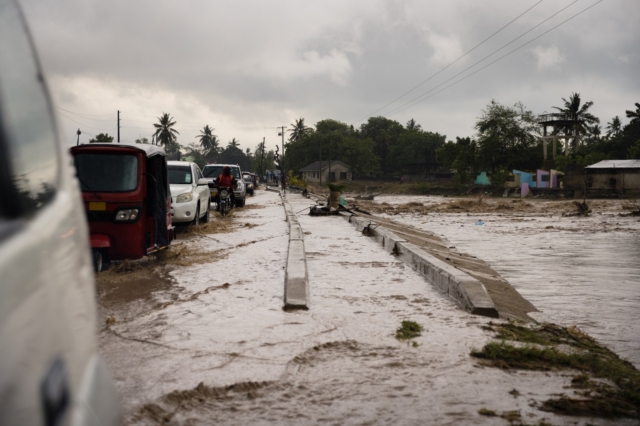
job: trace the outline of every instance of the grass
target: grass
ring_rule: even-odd
[[[565,396],[545,401],[541,409],[567,415],[589,415],[608,418],[621,417],[640,418],[640,373],[634,366],[574,327],[566,328],[548,324],[530,328],[511,322],[499,325],[492,324],[497,336],[503,342],[490,342],[480,350],[472,350],[471,355],[484,361],[486,365],[507,369],[541,370],[546,371],[553,370],[572,369],[582,372],[573,378],[571,386],[579,390],[580,399]],[[523,346],[517,346],[504,342],[509,340],[527,343]],[[558,348],[560,344],[571,347],[571,351],[563,351]],[[598,380],[591,380],[591,376],[609,381],[614,385]]]
[[[423,327],[416,322],[407,320],[403,320],[400,327],[396,330],[396,336],[395,334],[396,339],[401,340],[410,340],[417,337],[421,336],[421,332],[423,331]]]

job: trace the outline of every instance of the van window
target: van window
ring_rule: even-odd
[[[77,171],[77,175],[83,192],[127,192],[135,190],[138,186],[138,158],[134,155],[123,155],[88,153],[79,153],[74,155],[74,159]]]
[[[12,205],[16,209],[14,215],[34,213],[53,198],[58,184],[59,162],[56,133],[44,82],[31,46],[30,39],[19,11],[12,2],[1,2],[0,8],[0,106],[3,144],[6,151],[5,163],[0,167],[6,168],[8,172],[5,194],[9,192]]]

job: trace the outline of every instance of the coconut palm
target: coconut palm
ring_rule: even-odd
[[[239,140],[236,140],[236,138],[233,138],[232,140],[228,142],[227,148],[237,148],[239,145]]]
[[[422,130],[421,125],[417,124],[415,120],[413,118],[408,121],[407,120],[406,126],[405,126],[407,130],[414,130],[418,131]]]
[[[626,116],[631,119],[631,123],[634,123],[640,121],[640,103],[635,103],[636,109],[636,111],[626,110]]]
[[[212,133],[214,129],[209,126],[210,125],[205,125],[200,134],[194,137],[198,139],[205,155],[209,153],[215,149],[214,142],[217,142],[216,136]]]
[[[601,121],[596,117],[587,111],[593,104],[592,100],[581,104],[580,93],[572,93],[568,100],[564,98],[561,99],[564,101],[564,107],[552,107],[565,115],[567,120],[571,120],[575,122],[575,124],[563,128],[566,135],[570,137],[575,141],[579,140],[580,134],[586,134],[588,126],[599,123]]]
[[[295,123],[290,125],[291,129],[286,130],[291,133],[289,140],[291,142],[296,142],[300,140],[305,136],[313,132],[313,128],[307,127],[304,123],[304,118],[295,119]]]
[[[179,132],[172,127],[177,123],[169,114],[163,112],[163,116],[158,117],[159,123],[152,124],[156,129],[154,135],[156,138],[156,142],[158,145],[165,146],[169,145],[172,142],[176,142]]]
[[[618,135],[622,130],[622,124],[620,119],[619,116],[615,116],[612,120],[611,122],[607,123],[607,137],[614,136]]]

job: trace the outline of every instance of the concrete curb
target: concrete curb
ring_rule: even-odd
[[[309,283],[303,232],[300,224],[290,205],[281,192],[287,222],[289,226],[289,238],[287,260],[285,272],[284,291],[284,310],[297,309],[309,309]]]
[[[388,252],[398,256],[439,289],[450,297],[470,313],[489,317],[498,318],[499,315],[492,300],[481,282],[460,270],[444,262],[413,244],[408,242],[372,220],[342,212],[341,216],[355,226],[358,231],[364,231],[367,235],[376,239]]]

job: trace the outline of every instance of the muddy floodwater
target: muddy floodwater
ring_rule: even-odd
[[[443,235],[459,250],[479,257],[486,261],[552,321],[565,325],[576,325],[610,347],[640,368],[640,222],[638,217],[622,217],[623,210],[618,208],[624,201],[596,201],[591,203],[600,206],[590,217],[561,217],[561,211],[554,209],[551,201],[527,200],[532,207],[510,212],[477,213],[473,211],[456,213],[429,212],[425,214],[408,212],[388,215],[395,220]],[[439,197],[394,196],[376,198],[376,203],[399,205],[411,202],[428,206],[449,203],[452,199]],[[508,203],[513,200],[499,201],[492,202]],[[536,202],[546,203],[536,207]],[[483,225],[475,225],[480,220]]]

